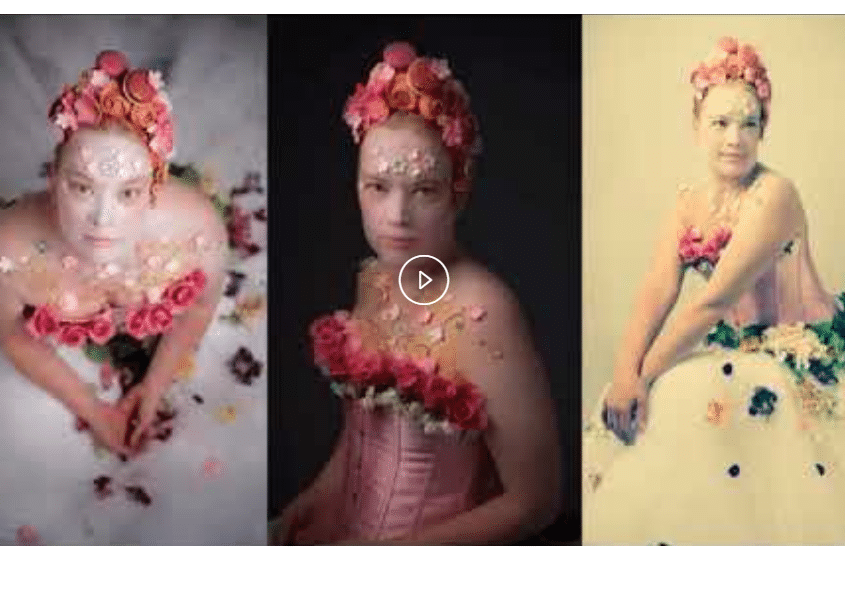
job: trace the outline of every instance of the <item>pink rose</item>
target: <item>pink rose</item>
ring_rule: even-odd
[[[95,125],[99,122],[100,116],[100,111],[99,106],[95,100],[90,96],[86,94],[82,94],[76,98],[74,105],[74,109],[76,113],[79,124],[84,125]]]
[[[346,334],[346,324],[337,317],[332,315],[318,318],[311,326],[309,330],[311,336],[315,361],[323,366],[329,364],[330,359],[334,358],[336,364],[339,364],[340,360],[345,360],[344,347],[347,339]]]
[[[127,334],[138,340],[141,340],[148,335],[147,329],[148,323],[147,319],[149,314],[149,308],[145,306],[132,310],[127,310],[125,321],[125,327]]]
[[[743,44],[738,50],[738,56],[741,63],[746,67],[756,67],[759,63],[759,57],[753,47],[747,44]]]
[[[716,240],[710,239],[703,247],[701,251],[701,257],[705,258],[715,265],[718,261],[720,257],[720,249],[719,245]]]
[[[383,53],[383,58],[386,63],[393,68],[401,70],[408,67],[415,58],[416,54],[415,50],[412,45],[406,42],[393,42],[386,46]]]
[[[704,70],[694,73],[693,84],[696,90],[703,91],[710,85],[710,81],[705,71]]]
[[[130,72],[124,79],[123,84],[124,94],[132,101],[139,104],[150,102],[156,96],[156,90],[149,81],[149,72],[144,69],[137,69]]]
[[[165,303],[161,303],[150,306],[147,318],[147,329],[149,333],[156,334],[163,333],[171,328],[173,321],[173,316],[169,306]]]
[[[114,336],[116,329],[112,321],[105,316],[101,316],[88,323],[87,327],[87,336],[95,343],[99,345],[104,345]]]
[[[82,324],[74,323],[62,323],[59,328],[58,339],[60,343],[66,345],[74,347],[82,345],[86,340],[88,336],[88,330]]]
[[[36,338],[52,335],[58,331],[59,323],[48,306],[40,306],[35,309],[34,313],[30,316],[26,322],[26,327],[29,333]]]
[[[457,147],[470,144],[471,128],[468,120],[463,117],[449,118],[443,127],[442,136],[444,143],[447,147]]]
[[[455,395],[446,401],[446,417],[449,422],[464,430],[484,430],[487,426],[488,419],[485,409],[485,399],[474,385],[468,383],[457,386]]]
[[[771,95],[771,88],[770,84],[767,80],[763,79],[758,79],[755,83],[756,89],[756,93],[759,99],[765,101],[769,99]]]
[[[727,77],[730,79],[738,79],[742,77],[744,72],[744,68],[738,56],[734,54],[728,56],[725,62],[725,66]]]
[[[728,36],[724,36],[717,41],[717,47],[730,54],[735,53],[739,50],[737,39],[733,37]]]
[[[128,66],[128,61],[124,55],[118,51],[108,50],[100,53],[96,58],[95,64],[97,69],[101,70],[112,77],[117,77],[127,70]]]
[[[197,290],[202,291],[207,283],[207,277],[203,270],[197,269],[187,275],[184,280],[190,282],[195,286]]]
[[[177,311],[187,308],[196,300],[199,291],[193,283],[183,279],[176,282],[173,286],[169,287],[164,295],[165,301],[169,301]]]
[[[682,242],[679,247],[679,255],[684,262],[691,262],[699,258],[701,253],[699,246],[691,242]]]
[[[450,380],[438,375],[431,375],[423,391],[423,402],[426,409],[431,411],[442,412],[447,402],[457,394],[457,386]]]

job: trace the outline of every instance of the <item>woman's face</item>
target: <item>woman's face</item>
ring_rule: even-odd
[[[107,261],[121,258],[132,252],[140,234],[144,214],[149,206],[152,167],[146,147],[139,139],[121,130],[79,129],[62,149],[53,182],[53,187],[58,215],[59,228],[64,238],[81,257],[94,261]]]
[[[752,90],[745,83],[730,83],[711,87],[704,99],[697,123],[699,142],[706,150],[710,169],[719,177],[732,180],[742,179],[750,173],[757,161],[757,152],[762,130],[761,123],[761,105]]]
[[[449,258],[455,246],[454,234],[457,211],[451,188],[451,161],[439,138],[425,129],[412,124],[401,124],[397,126],[381,125],[370,130],[362,141],[359,165],[358,191],[365,236],[381,262],[389,266],[401,266],[409,259],[419,254],[425,254],[442,259]]]

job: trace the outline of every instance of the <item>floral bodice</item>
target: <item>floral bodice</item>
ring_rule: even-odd
[[[678,254],[683,265],[691,267],[706,274],[712,271],[721,256],[721,252],[728,244],[732,235],[731,227],[723,226],[717,226],[708,239],[704,239],[702,233],[698,227],[689,225],[680,237],[678,247]]]
[[[140,303],[126,307],[109,304],[90,316],[68,320],[63,318],[52,304],[27,305],[24,310],[27,330],[36,338],[54,338],[58,343],[71,346],[82,346],[90,342],[97,345],[105,345],[119,330],[139,340],[168,331],[172,325],[174,316],[181,314],[194,303],[205,288],[207,277],[201,269],[196,269],[163,287],[144,295]]]
[[[359,399],[366,408],[373,409],[380,407],[397,411],[422,426],[425,432],[481,431],[487,427],[487,416],[484,397],[475,385],[460,378],[449,378],[442,375],[436,361],[430,357],[417,359],[405,354],[381,350],[368,350],[363,347],[361,335],[356,322],[348,312],[340,311],[315,320],[310,329],[315,363],[332,382],[332,391],[344,398]]]

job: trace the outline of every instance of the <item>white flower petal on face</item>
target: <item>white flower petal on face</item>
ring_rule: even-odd
[[[14,262],[6,256],[0,256],[0,272],[7,273],[14,269]]]

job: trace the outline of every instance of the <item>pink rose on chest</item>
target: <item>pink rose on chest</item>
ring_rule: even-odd
[[[60,324],[48,306],[38,306],[27,320],[25,326],[30,334],[37,338],[51,335],[57,332]]]
[[[193,281],[185,278],[170,286],[164,293],[163,298],[166,302],[170,303],[175,309],[180,310],[189,307],[198,297],[200,290]]]
[[[104,345],[114,336],[116,329],[109,315],[105,314],[101,315],[86,323],[87,333],[88,337],[95,343],[99,345]]]
[[[423,403],[426,409],[432,411],[439,413],[445,413],[446,406],[449,400],[453,398],[457,392],[457,387],[454,382],[439,375],[432,375],[429,378],[423,390]]]
[[[61,325],[59,329],[58,338],[59,342],[62,344],[75,347],[84,344],[88,337],[88,330],[84,325],[75,323],[67,323]]]
[[[485,408],[485,399],[474,385],[466,383],[457,386],[454,396],[448,399],[446,403],[446,417],[448,421],[465,430],[486,430],[488,420]]]
[[[148,320],[150,312],[150,308],[145,306],[140,308],[132,309],[127,310],[125,317],[125,329],[127,334],[140,341],[149,334],[148,329]]]
[[[400,357],[393,362],[392,371],[396,381],[396,386],[406,395],[416,399],[423,399],[423,393],[427,385],[433,371],[429,372],[412,360],[406,357]]]
[[[346,327],[344,322],[335,316],[328,316],[316,320],[309,329],[312,339],[314,356],[317,363],[324,365],[328,363],[329,359],[334,358],[336,367],[339,363],[339,358],[345,358],[343,349],[346,342]]]
[[[173,316],[170,307],[167,303],[161,303],[155,305],[149,306],[149,311],[146,319],[147,321],[148,332],[155,334],[165,332],[172,326],[173,320]]]

